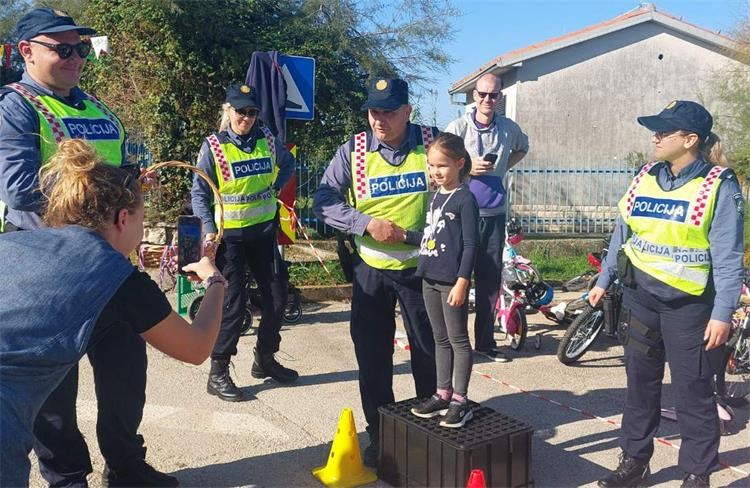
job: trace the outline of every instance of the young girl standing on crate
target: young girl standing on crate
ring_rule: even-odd
[[[405,235],[406,242],[420,246],[417,275],[423,278],[423,296],[433,331],[436,347],[437,391],[433,396],[411,410],[414,415],[425,418],[443,415],[440,426],[459,429],[474,416],[467,401],[468,386],[472,365],[472,352],[467,330],[468,316],[468,293],[477,250],[479,212],[475,198],[464,181],[470,170],[471,160],[460,137],[449,133],[442,133],[431,144],[428,151],[429,175],[439,187],[431,200],[424,232],[407,231]]]

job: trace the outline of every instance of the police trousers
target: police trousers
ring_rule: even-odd
[[[626,454],[643,462],[649,461],[654,449],[653,440],[659,428],[663,374],[666,359],[670,365],[672,397],[676,403],[677,419],[681,437],[678,465],[686,473],[703,475],[719,468],[718,454],[720,431],[712,380],[721,367],[722,347],[706,352],[703,336],[714,305],[711,297],[689,297],[667,304],[660,301],[636,285],[636,288],[625,288],[623,305],[631,314],[630,321],[637,320],[649,329],[660,333],[661,337],[650,338],[629,326],[630,339],[625,348],[627,379],[627,398],[622,423],[621,447]],[[659,354],[646,355],[638,346],[631,346],[633,340],[657,350],[664,350]]]
[[[287,302],[288,288],[287,272],[276,245],[275,232],[256,236],[251,239],[244,239],[238,236],[229,236],[225,238],[218,249],[216,262],[223,275],[229,282],[229,286],[225,293],[221,328],[211,356],[214,360],[226,360],[237,354],[237,346],[246,315],[247,291],[247,280],[246,269],[248,265],[261,294],[262,306],[262,315],[258,330],[257,349],[260,354],[271,354],[278,351],[281,340],[280,332],[283,322],[283,313]]]
[[[129,327],[124,324],[117,324],[104,334],[98,342],[89,347],[87,354],[93,370],[97,409],[96,433],[101,453],[111,470],[126,470],[130,467],[142,463],[145,457],[144,438],[137,434],[143,415],[145,400],[147,361],[145,341]],[[93,471],[88,448],[77,424],[76,403],[78,388],[78,366],[76,365],[50,395],[38,413],[34,425],[35,444],[34,450],[38,457],[41,475],[52,486],[83,486],[87,475]]]
[[[367,431],[371,437],[377,437],[379,432],[379,407],[394,402],[393,383],[393,362],[395,327],[395,306],[398,301],[409,342],[411,357],[411,371],[415,384],[417,397],[423,398],[431,396],[436,390],[435,347],[431,328],[422,296],[422,280],[415,275],[415,268],[401,271],[376,269],[368,265],[355,253],[352,258],[354,275],[350,332],[359,369],[359,385],[363,409],[367,422]]]

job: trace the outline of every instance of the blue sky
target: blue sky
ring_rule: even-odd
[[[447,44],[446,51],[457,60],[449,66],[447,73],[437,73],[434,95],[424,94],[419,103],[425,121],[431,121],[436,117],[438,126],[442,128],[455,117],[462,107],[451,104],[447,92],[450,85],[500,54],[573,31],[617,16],[639,6],[638,0],[501,0],[475,1],[454,0],[454,4],[464,13],[455,22],[457,32],[454,39]],[[705,28],[729,33],[741,18],[750,11],[748,0],[654,0],[657,10],[663,11]]]

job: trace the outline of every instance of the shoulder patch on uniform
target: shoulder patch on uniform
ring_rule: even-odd
[[[736,173],[730,168],[728,168],[724,171],[723,171],[719,177],[719,179],[724,180],[733,180],[731,179],[737,180]]]
[[[736,210],[739,214],[744,215],[745,206],[744,199],[741,193],[737,192],[732,197],[734,201],[736,209]]]

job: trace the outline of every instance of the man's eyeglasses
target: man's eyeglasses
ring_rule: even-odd
[[[29,40],[30,43],[34,43],[42,45],[56,52],[61,59],[69,59],[75,50],[80,58],[85,58],[91,52],[92,46],[90,42],[82,41],[77,44],[60,43],[56,44],[52,44],[35,40]]]
[[[258,110],[252,109],[234,109],[235,113],[240,116],[244,117],[251,118],[257,117],[258,113],[259,113]]]
[[[488,92],[476,91],[476,92],[480,99],[485,99],[483,98],[488,97],[492,100],[493,100],[497,99],[500,93],[501,92]]]

